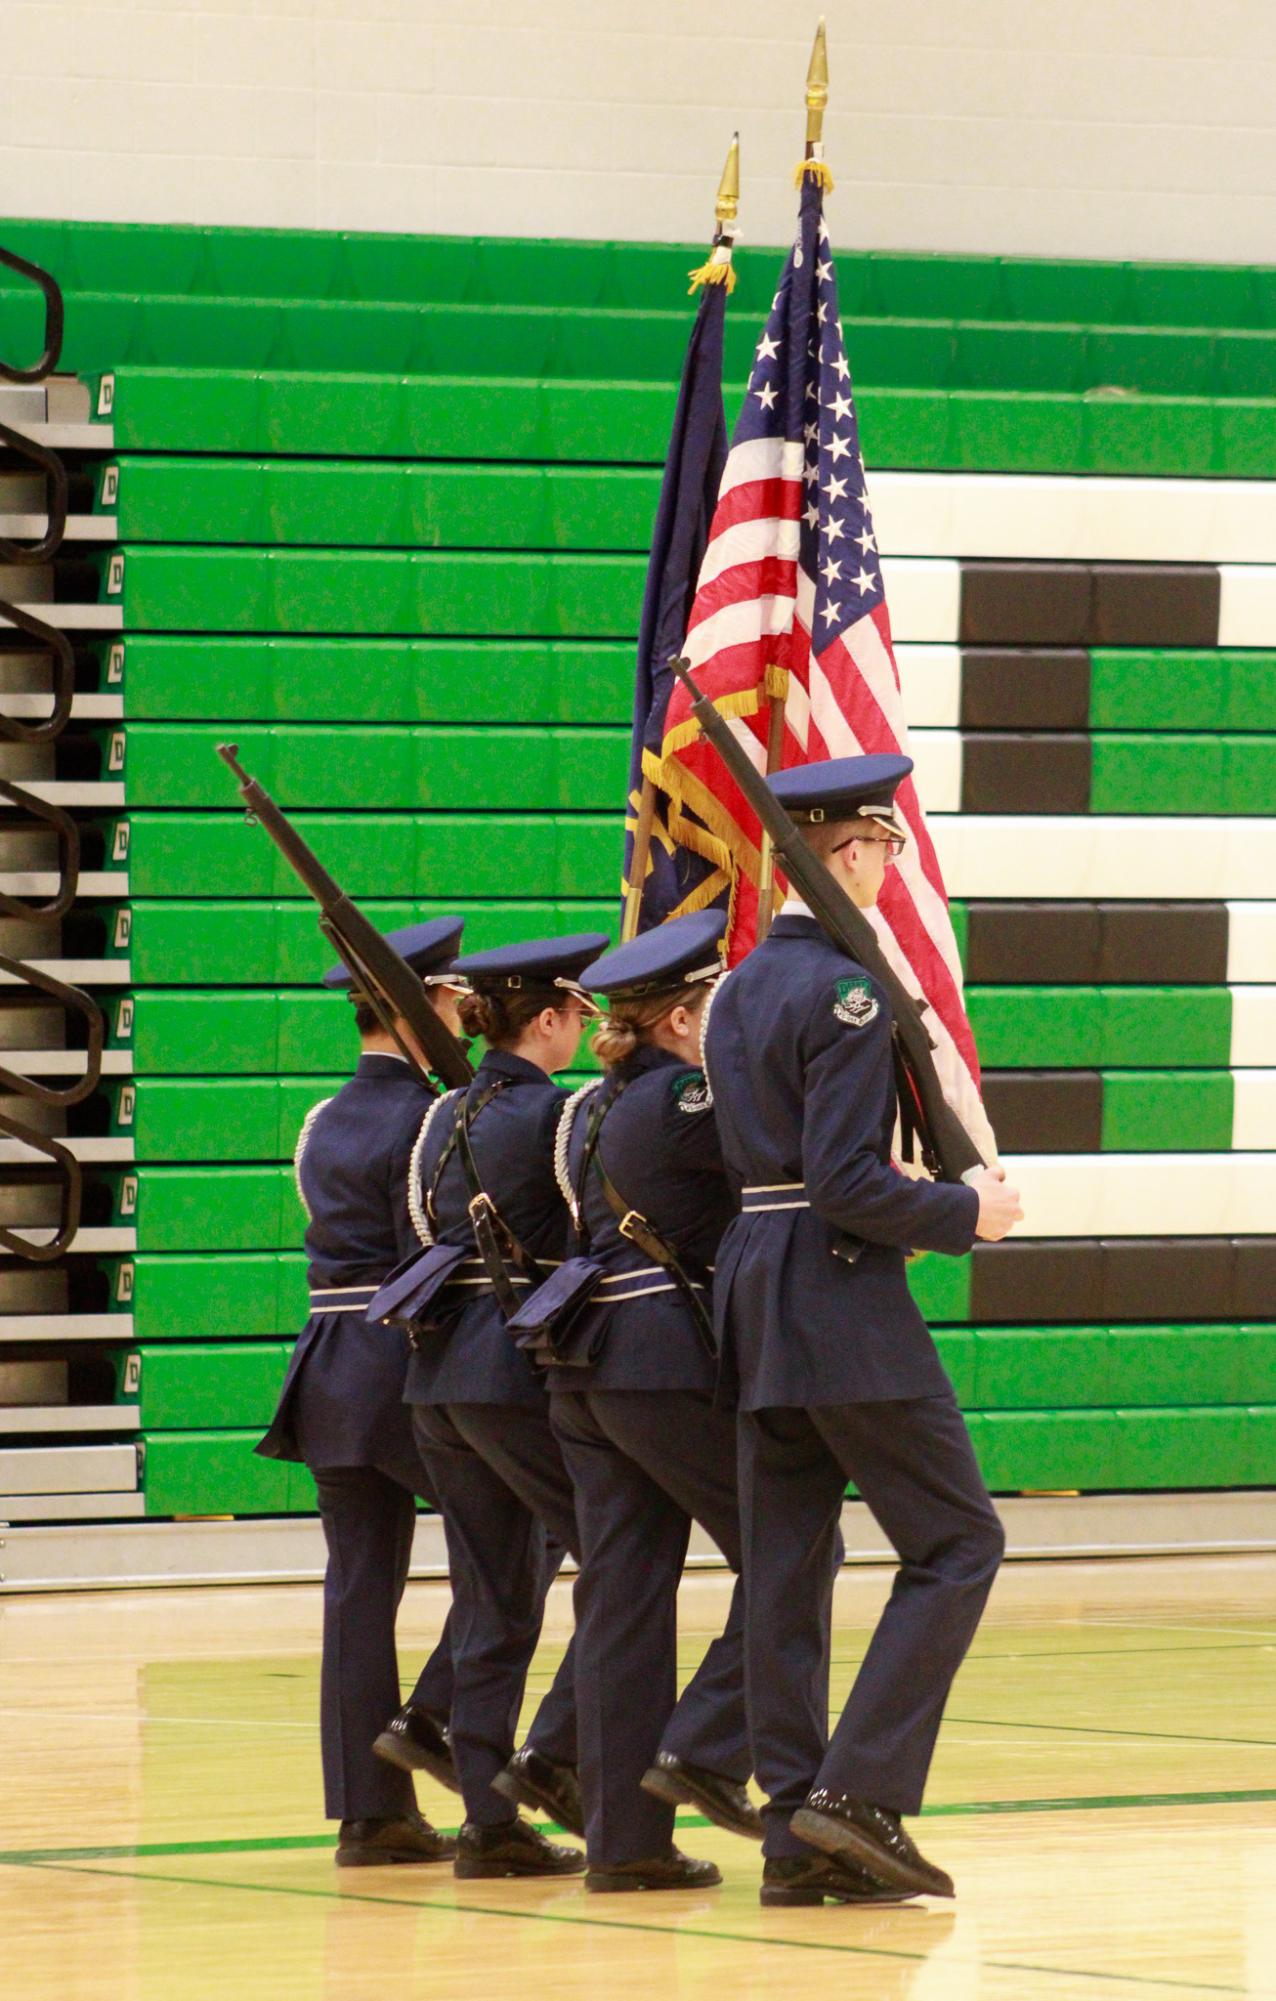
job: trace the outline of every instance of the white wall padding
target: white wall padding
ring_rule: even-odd
[[[1233,1107],[1233,1148],[1243,1151],[1268,1151],[1276,1149],[1276,1068],[1234,1070],[1233,1075],[1234,1100]],[[1276,1217],[1273,1217],[1273,1232],[1276,1233]]]
[[[956,727],[960,717],[962,666],[961,649],[954,644],[901,643],[895,649],[906,718],[910,729],[921,727]]]
[[[1227,975],[1229,982],[1276,982],[1276,902],[1266,901],[1228,903],[1228,946]]]
[[[890,612],[892,635],[895,640],[955,643],[960,633],[961,569],[956,561],[896,557],[882,561],[882,574]]]
[[[1276,566],[1255,564],[1228,564],[1222,565],[1218,641],[1220,647],[1266,647],[1276,643]]]
[[[1231,988],[1232,1016],[1230,1062],[1235,1069],[1249,1066],[1266,1067],[1276,1062],[1276,985],[1241,985]],[[1273,1231],[1276,1232],[1276,1216],[1273,1216]]]
[[[1003,1161],[1009,1181],[1021,1191],[1025,1218],[1015,1234],[1032,1238],[1137,1236],[1155,1237],[1271,1234],[1276,1226],[1276,1153],[1236,1152],[1225,1154],[1125,1154],[1016,1156]]]
[[[1276,483],[1257,481],[1087,477],[961,473],[870,472],[870,493],[879,545],[884,554],[945,556],[988,559],[1256,564],[1269,563],[1276,549]]]
[[[1218,900],[1268,896],[1276,879],[1276,817],[1232,817],[1191,821],[1165,816],[934,815],[930,822],[949,895],[962,897]]]

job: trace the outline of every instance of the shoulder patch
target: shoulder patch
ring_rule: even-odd
[[[866,975],[840,978],[836,983],[833,1011],[836,1018],[852,1027],[861,1028],[872,1022],[880,1012],[880,1003]]]
[[[701,1070],[690,1070],[679,1073],[671,1079],[670,1090],[678,1109],[686,1114],[694,1114],[709,1110],[712,1100],[706,1076]]]

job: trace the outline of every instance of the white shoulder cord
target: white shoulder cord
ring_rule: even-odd
[[[715,979],[710,987],[702,1010],[699,1041],[701,1067],[704,1072],[709,1104],[713,1103],[713,1090],[708,1070],[707,1057],[707,1034],[712,1008],[728,974],[724,972]]]
[[[428,1247],[435,1241],[421,1196],[421,1171],[424,1148],[434,1120],[444,1106],[463,1094],[463,1087],[458,1087],[432,1101],[424,1117],[411,1153],[408,1172],[407,1195],[409,1216],[421,1244]]]
[[[301,1179],[301,1168],[317,1117],[327,1105],[334,1101],[330,1097],[315,1103],[306,1114],[299,1132],[293,1158],[294,1180],[298,1197],[308,1220],[312,1220],[312,1213],[304,1192]]]
[[[585,1099],[600,1089],[604,1080],[597,1077],[581,1087],[564,1103],[556,1132],[554,1151],[554,1173],[560,1191],[572,1216],[573,1224],[579,1227],[579,1216],[575,1190],[571,1179],[569,1161],[569,1145],[577,1111]]]

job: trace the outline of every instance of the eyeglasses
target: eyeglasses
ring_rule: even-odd
[[[868,836],[856,833],[835,845],[829,852],[835,854],[857,841],[867,844],[882,845],[888,849],[888,861],[894,861],[901,855],[906,845],[906,836],[900,834],[885,836]]]

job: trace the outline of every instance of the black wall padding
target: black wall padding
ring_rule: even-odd
[[[967,907],[966,977],[970,982],[1013,984],[1225,984],[1227,976],[1228,911],[1222,903],[1030,902],[971,901]]]
[[[1012,814],[1080,814],[1089,811],[1091,784],[1091,746],[1087,734],[997,734],[966,735],[962,745],[962,810],[968,812]]]
[[[1089,652],[1079,649],[1046,649],[1001,648],[964,650],[961,663],[960,724],[969,729],[1087,730],[1089,722],[1091,672]]]
[[[959,640],[975,646],[1031,645],[1072,648],[1105,645],[1185,647],[1217,645],[1221,584],[1218,569],[1211,565],[1060,564],[963,562]]]
[[[1091,644],[1175,647],[1215,647],[1218,642],[1221,578],[1214,565],[1095,565]]]
[[[1143,1321],[1173,1324],[1270,1317],[1276,1297],[1276,1238],[1221,1238],[1026,1240],[974,1247],[969,1317],[972,1322],[1033,1324],[1075,1322]]]
[[[1102,1149],[1103,1080],[1098,1071],[985,1072],[983,1080],[984,1102],[1001,1150],[1006,1153],[1099,1153]]]

